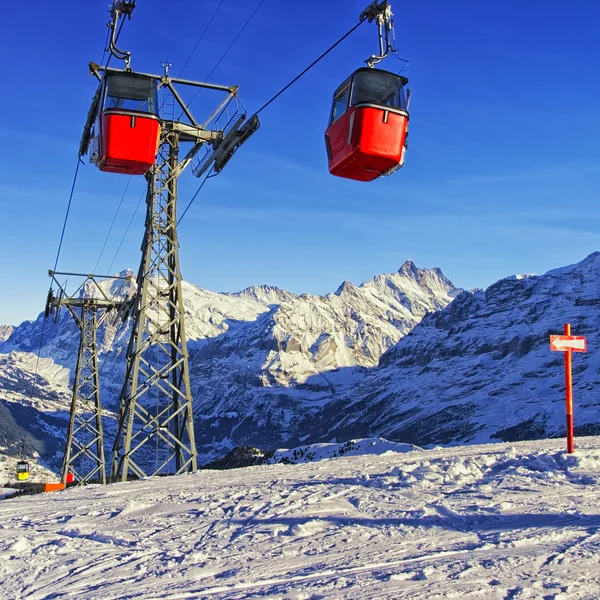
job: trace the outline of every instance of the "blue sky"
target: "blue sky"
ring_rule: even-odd
[[[599,40],[600,4],[594,1],[511,0],[495,3],[474,0],[453,2],[407,0],[392,2],[400,54],[411,61],[405,72],[412,88],[410,142],[405,168],[391,177],[365,184],[328,176],[323,138],[333,90],[376,49],[376,27],[367,23],[261,114],[262,127],[217,177],[209,181],[182,222],[180,235],[183,278],[214,291],[235,291],[253,284],[272,284],[298,293],[328,294],[346,279],[358,284],[376,274],[396,270],[409,257],[422,267],[439,266],[458,287],[485,287],[510,273],[539,272],[578,261],[600,247],[600,115]],[[76,163],[79,140],[95,84],[87,72],[88,60],[102,61],[109,0],[91,0],[64,7],[42,0],[14,6],[0,45],[5,84],[0,100],[1,161],[3,176],[0,187],[5,220],[0,239],[0,269],[5,283],[0,298],[0,323],[13,325],[36,316],[43,308]],[[355,23],[367,0],[344,1],[324,11],[322,2],[264,0],[257,14],[210,78],[213,83],[239,84],[241,98],[250,111],[260,106]],[[125,194],[128,176],[101,173],[88,163],[80,169],[58,270],[93,271],[120,200],[124,200],[96,272],[108,269],[144,188],[144,178],[133,178]],[[139,0],[131,21],[126,22],[119,45],[133,52],[132,68],[159,73],[161,60],[170,60],[177,75],[219,2]],[[183,77],[204,80],[260,0],[225,0],[207,34],[185,68]],[[144,216],[142,203],[110,272],[138,268]],[[189,171],[180,178],[180,208],[184,208],[199,184]],[[403,64],[391,56],[381,66],[398,71]]]

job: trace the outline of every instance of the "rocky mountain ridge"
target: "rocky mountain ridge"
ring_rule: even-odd
[[[218,294],[184,282],[183,291],[190,360],[190,375],[195,404],[199,447],[216,456],[241,442],[280,445],[301,434],[294,430],[296,424],[314,411],[330,395],[362,375],[362,370],[376,366],[381,355],[407,333],[428,313],[445,307],[459,292],[438,269],[420,269],[408,260],[396,273],[378,276],[358,286],[346,281],[333,293],[323,296],[297,295],[271,286],[254,286],[236,293]],[[103,403],[108,409],[115,410],[121,385],[129,326],[120,327],[111,319],[98,331],[102,374]],[[64,310],[56,324],[47,321],[40,355],[74,372],[79,331]],[[0,353],[37,352],[43,323],[41,315],[37,320],[23,323],[0,345]],[[336,373],[340,368],[354,371],[340,380]],[[128,293],[108,282],[112,293]]]
[[[391,440],[419,445],[529,439],[564,435],[564,378],[562,353],[549,352],[549,334],[562,332],[564,322],[570,322],[574,334],[587,336],[589,353],[574,356],[575,413],[576,435],[600,433],[600,355],[594,350],[600,346],[600,253],[594,253],[579,263],[537,276],[513,276],[500,280],[485,290],[459,291],[437,269],[419,269],[409,261],[396,273],[378,276],[358,287],[346,281],[334,292],[325,296],[294,295],[276,288],[256,287],[234,294],[218,294],[184,283],[184,294],[189,326],[190,374],[195,405],[196,437],[202,462],[224,457],[235,446],[251,446],[268,450],[311,443],[334,442],[381,436]],[[127,330],[110,324],[101,333],[106,349],[102,354],[105,407],[115,410],[120,387]],[[77,343],[66,319],[50,330],[41,357],[52,355],[46,369],[62,365],[70,369]],[[40,319],[20,325],[0,347],[0,352],[30,352],[39,342]],[[6,395],[0,378],[0,401]]]
[[[600,253],[593,253],[581,262],[537,276],[509,277],[475,293],[463,292],[444,310],[428,315],[407,335],[382,356],[378,368],[372,370],[348,393],[326,406],[313,419],[314,438],[326,435],[343,440],[349,431],[357,438],[375,430],[378,435],[422,445],[458,442],[512,441],[565,435],[564,353],[550,351],[549,340],[550,334],[562,334],[564,323],[570,323],[573,334],[587,336],[588,352],[573,354],[573,367],[576,435],[587,435],[600,433],[600,335]]]

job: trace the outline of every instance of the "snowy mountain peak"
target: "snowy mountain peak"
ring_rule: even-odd
[[[411,259],[407,259],[402,265],[398,271],[401,274],[412,276],[417,278],[420,270]]]
[[[238,292],[227,294],[235,297],[252,299],[265,304],[279,304],[286,301],[294,299],[296,295],[275,286],[265,285],[259,285],[257,286],[250,286]]]
[[[334,293],[336,296],[340,296],[343,294],[354,294],[358,292],[359,288],[351,282],[346,280],[342,283]]]
[[[454,286],[445,276],[439,268],[427,269],[421,269],[409,260],[404,263],[398,272],[389,274],[378,275],[372,279],[364,283],[360,287],[371,294],[378,296],[392,296],[395,302],[398,302],[421,317],[427,312],[438,310],[446,305],[462,291]]]

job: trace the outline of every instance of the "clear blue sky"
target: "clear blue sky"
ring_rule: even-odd
[[[376,49],[376,26],[365,24],[262,114],[262,126],[219,176],[208,182],[179,228],[183,278],[212,291],[235,291],[253,284],[272,284],[297,292],[325,294],[347,279],[358,284],[378,273],[394,271],[409,257],[422,267],[439,266],[458,287],[484,287],[511,273],[540,272],[577,261],[600,247],[600,36],[600,5],[597,1],[505,0],[501,2],[397,0],[393,2],[400,53],[411,61],[406,71],[412,90],[410,145],[405,168],[391,177],[365,184],[328,176],[323,136],[334,88]],[[88,60],[101,61],[110,0],[92,0],[64,4],[35,0],[10,7],[0,44],[4,83],[0,104],[3,226],[0,243],[3,289],[0,299],[0,323],[13,325],[42,311],[48,286],[47,269],[53,266],[73,175],[80,136],[95,85],[87,73]],[[240,96],[250,111],[258,107],[355,23],[367,0],[354,0],[325,5],[315,0],[284,2],[264,0],[259,12],[211,77],[211,82],[240,86]],[[217,5],[217,0],[139,0],[132,19],[126,23],[119,45],[133,52],[133,69],[160,72],[159,61],[169,59],[177,75]],[[128,177],[101,173],[89,164],[81,168],[58,270],[90,272],[95,265]],[[203,81],[260,0],[225,0],[210,30],[185,68],[184,76]],[[107,270],[144,187],[142,177],[132,180],[97,272]],[[140,208],[111,272],[139,265],[144,214]],[[180,208],[186,205],[199,183],[189,171],[180,180]],[[397,71],[403,65],[392,56],[382,66]]]

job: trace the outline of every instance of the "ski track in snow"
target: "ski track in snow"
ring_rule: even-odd
[[[104,487],[96,486],[0,501],[0,598],[164,599],[223,598],[239,599],[264,598],[287,600],[407,598],[429,600],[453,598],[569,600],[600,597],[600,436],[579,439],[575,456],[564,453],[562,440],[441,448],[411,452],[347,457],[295,465],[270,465],[225,471],[205,471],[172,478],[155,478]]]

